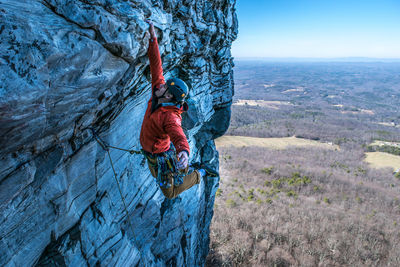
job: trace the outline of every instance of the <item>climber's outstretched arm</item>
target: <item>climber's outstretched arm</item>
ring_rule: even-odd
[[[153,23],[150,21],[146,21],[149,25],[150,40],[149,41],[148,55],[150,62],[150,69],[152,80],[152,90],[156,89],[154,88],[159,88],[161,84],[165,84],[165,80],[163,74],[162,63],[159,50],[157,39],[155,32]]]

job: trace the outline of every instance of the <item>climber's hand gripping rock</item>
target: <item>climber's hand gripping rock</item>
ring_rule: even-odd
[[[185,151],[181,151],[177,156],[178,160],[177,167],[179,170],[182,170],[186,168],[188,164],[189,156],[188,158],[188,153]]]
[[[155,31],[154,28],[153,22],[149,20],[144,21],[149,24],[149,32],[152,40],[154,37],[156,37]]]

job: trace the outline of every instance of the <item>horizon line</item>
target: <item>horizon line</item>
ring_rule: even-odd
[[[234,57],[233,55],[234,60],[241,61],[251,61],[249,60],[258,61],[320,61],[334,61],[345,62],[343,61],[352,62],[383,62],[381,61],[388,62],[400,62],[400,57]]]

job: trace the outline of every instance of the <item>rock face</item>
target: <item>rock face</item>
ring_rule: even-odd
[[[147,56],[148,39],[146,17],[154,22],[159,40],[165,77],[180,77],[190,83],[189,110],[183,117],[183,126],[191,147],[191,162],[206,162],[218,169],[218,156],[213,139],[223,134],[229,125],[230,107],[233,91],[231,44],[237,34],[237,23],[233,0],[157,0],[130,1],[116,0],[0,0],[0,266],[95,266],[198,266],[203,265],[208,251],[208,234],[215,192],[218,185],[218,179],[207,178],[174,200],[165,199],[140,155],[134,155],[118,150],[110,150],[127,209],[126,213],[107,154],[94,139],[89,128],[93,127],[107,143],[123,148],[140,149],[139,136],[142,119],[151,93],[149,67]]]

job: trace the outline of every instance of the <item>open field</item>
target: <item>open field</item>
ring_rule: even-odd
[[[324,143],[312,140],[305,139],[301,138],[292,137],[272,138],[264,138],[241,136],[231,136],[225,135],[215,140],[215,143],[218,149],[223,147],[232,146],[237,147],[250,146],[263,147],[275,149],[284,149],[292,146],[295,147],[307,147],[305,146],[319,147],[329,149],[339,149],[339,146],[328,143]]]
[[[370,163],[373,167],[379,168],[383,168],[388,167],[386,168],[391,168],[394,170],[399,170],[400,168],[400,156],[394,155],[388,153],[380,152],[367,152],[366,155],[366,162]]]
[[[225,147],[243,147],[252,146],[261,148],[280,149],[285,149],[291,147],[316,147],[328,149],[339,149],[339,146],[328,143],[324,143],[313,140],[306,139],[293,137],[271,138],[263,138],[240,136],[231,136],[225,135],[215,140],[215,143],[218,149]],[[400,156],[382,152],[368,152],[364,155],[366,155],[365,161],[371,165],[371,167],[382,168],[388,167],[394,170],[400,169]],[[370,145],[378,145],[387,144],[387,142],[380,141],[376,141]]]
[[[256,100],[239,100],[232,104],[235,105],[240,106],[247,105],[252,106],[256,106],[274,109],[278,109],[283,105],[293,105],[289,102],[279,101],[274,101]]]

